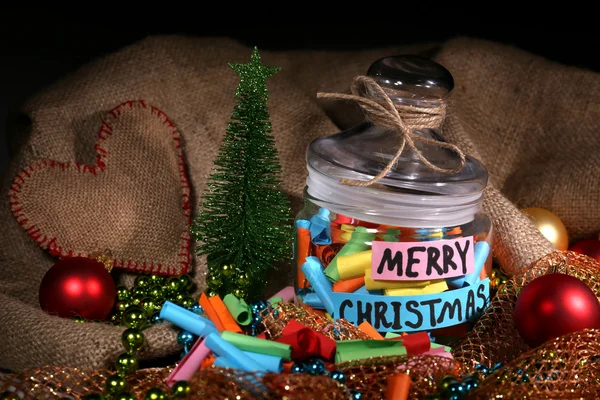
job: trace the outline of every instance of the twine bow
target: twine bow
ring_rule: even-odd
[[[437,140],[423,137],[412,131],[424,129],[440,129],[446,114],[446,104],[434,107],[419,107],[400,104],[395,104],[375,80],[366,76],[358,76],[353,79],[351,90],[352,94],[334,93],[317,93],[317,98],[326,98],[356,101],[365,113],[367,118],[376,125],[392,129],[399,133],[400,145],[395,155],[381,172],[369,181],[343,179],[339,182],[346,185],[366,187],[376,183],[387,175],[398,160],[407,145],[426,166],[435,171],[449,174],[458,172],[463,168],[466,162],[466,155],[455,145]],[[457,153],[461,160],[460,166],[453,169],[441,168],[431,163],[415,146],[416,141],[431,144],[450,149]]]

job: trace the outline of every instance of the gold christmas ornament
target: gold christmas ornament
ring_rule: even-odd
[[[569,243],[568,233],[565,226],[558,216],[548,210],[541,208],[533,207],[521,210],[533,223],[543,236],[550,241],[557,250],[563,251],[568,249]]]

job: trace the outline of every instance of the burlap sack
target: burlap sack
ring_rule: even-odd
[[[494,252],[499,263],[511,273],[553,249],[516,207],[539,206],[556,211],[576,239],[600,230],[600,215],[595,208],[600,190],[594,179],[600,171],[598,120],[599,81],[598,74],[554,64],[516,49],[469,39],[456,39],[443,45],[436,56],[455,76],[456,88],[444,133],[467,152],[479,157],[490,169],[491,180],[484,206],[494,221]],[[84,68],[34,97],[22,109],[31,120],[14,134],[15,155],[4,181],[4,193],[20,168],[40,158],[92,162],[94,131],[99,115],[127,99],[143,99],[165,111],[182,133],[195,209],[235,101],[233,94],[239,78],[227,66],[228,62],[246,63],[252,50],[229,40],[160,37],[147,39]],[[2,225],[0,259],[0,366],[16,370],[46,364],[98,367],[107,366],[122,349],[119,338],[121,329],[97,324],[81,324],[47,315],[38,308],[37,291],[42,277],[54,260],[37,247],[15,220],[6,202],[0,208]],[[312,139],[338,130],[316,99],[316,91],[346,91],[353,76],[365,73],[369,65],[380,57],[409,51],[391,48],[357,52],[261,52],[265,64],[283,67],[281,72],[269,81],[271,119],[285,175],[285,187],[297,212],[306,175],[304,157],[306,146]],[[158,325],[146,330],[147,345],[142,358],[151,358],[179,352],[174,331],[167,325]],[[194,275],[201,288],[205,264],[196,258]]]

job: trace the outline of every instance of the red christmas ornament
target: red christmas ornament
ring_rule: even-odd
[[[110,274],[102,263],[95,260],[81,257],[76,257],[59,261],[50,268],[43,278],[39,290],[39,299],[41,308],[50,314],[65,318],[71,318],[75,316],[80,316],[90,320],[103,320],[107,318],[114,304],[116,293],[115,284]]]
[[[589,328],[600,329],[600,302],[593,292],[585,283],[574,277],[565,274],[551,273],[537,278],[521,289],[515,305],[514,316],[515,324],[520,336],[530,347],[534,348],[547,341],[566,334]]]
[[[573,244],[569,249],[569,250],[594,258],[600,262],[600,240],[590,239],[585,239],[587,240],[582,240]]]

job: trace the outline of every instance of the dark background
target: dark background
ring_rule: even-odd
[[[4,7],[0,9],[0,77],[0,91],[2,98],[0,105],[0,174],[4,171],[8,157],[6,142],[6,120],[19,104],[45,85],[95,59],[149,35],[175,33],[199,36],[227,36],[264,49],[357,49],[400,45],[406,43],[443,41],[461,34],[510,44],[559,62],[599,71],[600,63],[596,54],[598,47],[597,35],[594,31],[566,30],[564,25],[555,25],[550,29],[528,26],[520,27],[513,24],[475,26],[458,22],[440,24],[439,30],[434,23],[406,23],[405,19],[354,23],[350,21],[343,23],[332,23],[330,19],[322,23],[307,23],[261,24],[248,17],[245,23],[229,22],[226,14],[211,14],[204,11],[188,10],[179,3],[178,10],[169,12],[163,3],[156,8],[147,4],[137,13],[123,11],[118,3],[85,3],[88,12],[76,13],[66,8],[42,8]],[[219,21],[211,21],[215,15],[223,15]]]

